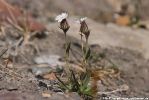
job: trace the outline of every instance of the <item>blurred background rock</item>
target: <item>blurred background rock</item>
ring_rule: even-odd
[[[148,20],[149,12],[149,8],[148,3],[149,5],[149,0],[23,0],[23,3],[22,0],[6,0],[8,1],[16,5],[16,4],[27,9],[31,10],[31,11],[36,17],[39,16],[45,15],[50,16],[54,15],[63,11],[68,11],[72,16],[72,14],[75,15],[86,16],[98,21],[105,22],[112,22],[114,19],[114,17],[113,17],[115,13],[124,13],[132,17],[136,16],[142,19],[143,20]]]

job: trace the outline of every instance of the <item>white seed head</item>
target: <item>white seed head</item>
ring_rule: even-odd
[[[86,20],[88,18],[86,17],[82,17],[84,18],[80,18],[79,20],[76,20],[76,23],[80,23]]]
[[[68,13],[61,13],[60,15],[56,16],[55,20],[59,22],[63,21],[62,20],[67,18],[68,17]]]
[[[88,17],[84,17],[80,19],[80,22],[82,22],[86,20],[87,18]]]

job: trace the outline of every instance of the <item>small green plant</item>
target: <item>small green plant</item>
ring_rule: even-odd
[[[73,70],[70,70],[71,73],[69,77],[68,76],[68,81],[67,82],[63,82],[58,76],[57,78],[60,83],[60,87],[64,90],[67,90],[69,92],[76,92],[83,97],[92,98],[92,92],[91,88],[89,84],[90,80],[90,76],[91,78],[90,74],[86,73],[82,73],[82,75],[78,78],[76,74],[75,74]]]
[[[62,13],[62,14],[57,16],[56,19],[60,24],[59,28],[63,30],[65,37],[65,55],[66,69],[66,73],[68,77],[68,81],[65,82],[57,76],[56,76],[61,85],[58,86],[64,90],[71,92],[76,92],[81,96],[85,98],[87,100],[92,98],[92,91],[90,83],[91,75],[90,67],[88,63],[88,61],[91,56],[91,51],[89,47],[88,46],[88,39],[90,34],[90,30],[89,30],[87,25],[85,21],[86,17],[85,18],[81,18],[78,22],[79,22],[81,26],[80,27],[81,44],[82,48],[82,61],[81,65],[85,72],[77,73],[73,70],[71,68],[68,61],[69,59],[69,51],[71,47],[71,43],[67,41],[67,31],[68,31],[70,27],[67,21],[68,14],[66,13]],[[84,36],[86,40],[84,44],[83,39],[82,41],[83,36]]]
[[[67,19],[68,15],[67,13],[62,13],[62,14],[57,16],[55,20],[57,20],[60,24],[59,28],[62,30],[63,30],[65,38],[65,61],[66,65],[65,69],[67,74],[69,74],[69,62],[68,64],[69,56],[69,52],[71,45],[71,44],[72,43],[68,42],[67,37],[67,31],[68,31],[70,27],[68,23],[66,17]]]
[[[88,45],[88,40],[90,35],[90,31],[86,22],[86,17],[76,21],[80,23],[80,34],[81,40],[82,56],[79,61],[81,61],[80,66],[83,70],[79,72],[76,71],[72,69],[70,64],[69,61],[69,52],[71,48],[71,44],[67,39],[67,31],[68,31],[70,27],[67,21],[68,14],[66,13],[62,13],[62,14],[56,17],[56,19],[60,24],[59,28],[63,30],[65,38],[65,63],[66,61],[65,69],[67,77],[67,81],[65,81],[57,76],[56,76],[59,82],[59,87],[65,91],[72,92],[76,92],[86,100],[91,100],[96,97],[98,90],[97,86],[98,80],[101,80],[107,76],[111,76],[110,77],[119,75],[119,71],[115,64],[109,59],[106,57],[104,53],[100,54],[95,54],[93,53]],[[109,68],[104,68],[104,67],[98,70],[92,68],[95,67],[90,63],[95,63],[99,61],[99,59],[104,59],[113,65]],[[85,37],[85,42],[83,42],[83,38]]]

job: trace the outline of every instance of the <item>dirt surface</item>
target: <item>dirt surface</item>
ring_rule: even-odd
[[[42,92],[47,91],[55,91],[52,89],[44,89],[47,87],[43,85],[40,86],[41,81],[42,82],[46,84],[54,84],[52,83],[54,82],[50,81],[41,80],[37,78],[27,69],[34,67],[35,65],[34,59],[36,56],[47,55],[55,54],[58,55],[63,56],[63,53],[61,52],[63,49],[62,45],[64,45],[64,38],[62,34],[52,32],[54,33],[48,34],[50,35],[43,39],[38,39],[34,40],[34,42],[39,45],[38,46],[40,50],[40,54],[33,54],[30,52],[25,53],[24,55],[25,59],[22,58],[24,57],[17,56],[20,57],[14,64],[13,68],[9,69],[11,75],[5,73],[1,73],[0,89],[1,94],[14,92],[15,93],[20,93],[24,95],[29,100],[43,100],[41,99],[40,99],[38,97],[42,98]],[[106,57],[112,61],[119,68],[121,72],[120,79],[110,79],[110,82],[112,82],[112,88],[110,84],[107,86],[112,92],[113,89],[117,89],[120,86],[124,84],[128,85],[129,86],[129,90],[128,90],[124,93],[116,94],[117,96],[124,97],[135,97],[133,96],[142,97],[147,97],[149,96],[148,91],[148,81],[149,83],[148,74],[149,69],[148,64],[149,62],[139,53],[137,51],[133,51],[128,49],[112,47],[106,48],[102,48],[97,45],[93,45],[92,48],[97,52],[105,53]],[[27,96],[31,95],[32,98],[38,98],[39,99],[30,99],[31,98]],[[105,62],[104,66],[108,66],[110,64]],[[55,93],[51,92],[47,92],[54,95]],[[73,43],[77,43],[75,38]],[[78,47],[73,46],[79,51]],[[55,99],[51,99],[53,100],[57,100],[56,96]],[[18,99],[21,100],[26,100],[26,99]],[[16,73],[20,75],[18,75],[14,74]],[[56,41],[57,39],[58,37],[58,41]],[[104,93],[105,89],[103,89]],[[2,70],[4,70],[3,67]],[[75,97],[74,100],[76,100]],[[55,42],[50,42],[53,41]]]
[[[63,7],[60,6],[62,1],[57,3],[58,2],[51,1],[52,5],[54,2],[54,5],[49,7],[45,4],[51,2],[47,0],[43,2],[39,0],[24,0],[23,2],[19,0],[7,0],[13,4],[22,6],[22,8],[26,9],[33,13],[34,17],[39,21],[45,24],[48,30],[48,34],[34,36],[30,41],[34,45],[18,45],[16,49],[15,45],[17,44],[21,37],[14,37],[14,35],[6,34],[7,35],[0,40],[0,51],[3,51],[8,46],[8,51],[1,57],[0,62],[0,100],[83,100],[78,94],[74,93],[64,93],[57,85],[57,80],[47,79],[42,78],[38,77],[36,71],[39,65],[43,61],[36,61],[37,57],[43,59],[42,56],[48,57],[49,61],[54,59],[50,59],[51,55],[55,56],[59,56],[61,58],[53,62],[60,64],[60,66],[65,67],[60,63],[63,63],[64,51],[64,46],[65,42],[64,35],[59,29],[57,24],[55,24],[53,16],[58,12],[62,11]],[[149,97],[149,89],[148,85],[149,81],[149,68],[148,53],[144,52],[149,50],[147,42],[148,30],[137,29],[135,30],[131,29],[128,27],[120,27],[116,25],[110,26],[103,24],[94,22],[94,21],[89,19],[88,22],[91,27],[91,31],[93,33],[89,40],[90,46],[93,52],[100,54],[104,54],[104,57],[92,65],[96,65],[95,70],[104,67],[108,67],[113,64],[119,69],[119,73],[118,77],[111,77],[103,79],[104,83],[99,82],[99,87],[98,92],[99,96],[96,98],[99,99],[104,96],[111,97]],[[70,29],[68,38],[72,43],[73,52],[72,50],[70,55],[72,59],[70,62],[74,64],[77,62],[77,58],[80,58],[81,50],[79,35],[78,36],[77,32],[79,28],[76,23],[73,25],[73,18],[68,19],[72,25],[72,28]],[[64,8],[75,12],[74,8],[69,7],[72,2],[66,2],[66,8]],[[84,1],[75,1],[77,6],[77,3],[84,5]],[[6,67],[6,58],[9,58],[10,61]],[[99,8],[95,8],[93,3],[91,7],[93,10]],[[78,7],[76,11],[84,11],[79,8]],[[56,10],[51,11],[54,6]],[[118,90],[118,92],[110,92],[115,90]],[[49,69],[53,65],[48,65]],[[86,10],[88,7],[87,5],[86,8],[81,8]],[[12,33],[16,30],[11,29]],[[117,36],[122,37],[117,39],[116,35]],[[39,68],[40,71],[44,66]],[[95,0],[95,4],[99,0]],[[59,8],[55,7],[57,4]],[[141,50],[139,47],[141,43]],[[80,13],[74,13],[75,15]],[[92,15],[91,18],[95,18]],[[35,69],[35,74],[33,70],[33,69]],[[83,15],[84,13],[79,12]],[[38,5],[40,7],[35,7]],[[57,11],[56,13],[53,12]]]

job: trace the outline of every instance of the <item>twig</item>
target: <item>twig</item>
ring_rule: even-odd
[[[130,88],[126,85],[122,85],[121,87],[115,90],[107,92],[97,92],[98,95],[106,94],[106,95],[119,92],[126,91]]]

